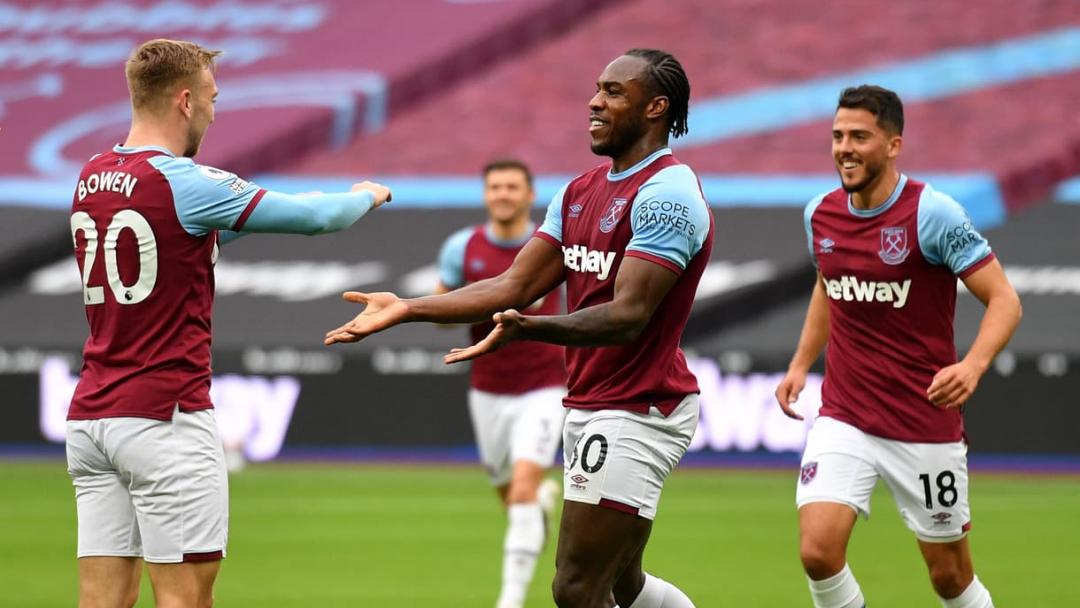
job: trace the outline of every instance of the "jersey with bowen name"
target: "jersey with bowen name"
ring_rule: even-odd
[[[564,350],[561,346],[539,342],[512,342],[501,349],[497,355],[478,358],[472,361],[470,384],[474,389],[504,395],[516,395],[547,387],[566,385]],[[492,234],[485,224],[461,230],[451,236],[444,245],[439,256],[439,281],[447,288],[456,289],[468,284],[497,276],[509,268],[517,254],[532,235],[534,226],[530,227],[526,236],[518,241],[501,241]],[[561,289],[556,289],[543,297],[525,311],[529,314],[554,315],[560,313]],[[494,322],[489,321],[474,324],[469,328],[474,343],[484,339],[494,328]]]
[[[125,416],[170,420],[177,405],[183,412],[209,408],[211,325],[217,233],[213,226],[239,230],[266,192],[228,172],[195,164],[191,159],[174,157],[167,149],[155,147],[117,148],[92,158],[82,170],[73,201],[71,223],[76,259],[82,278],[85,309],[90,331],[84,348],[82,372],[67,416],[70,421]]]
[[[615,279],[625,256],[648,260],[678,275],[678,279],[654,313],[646,327],[632,344],[602,347],[568,347],[566,358],[569,377],[566,407],[589,409],[623,409],[646,412],[654,405],[666,416],[687,394],[699,392],[696,378],[689,370],[679,344],[701,276],[710,257],[713,232],[712,215],[702,195],[698,179],[689,167],[680,163],[664,147],[622,173],[611,173],[609,162],[573,180],[554,197],[538,236],[563,249],[569,313],[613,300]]]
[[[957,282],[995,259],[986,240],[975,230],[962,205],[926,184],[902,176],[894,192],[883,205],[869,211],[854,208],[842,188],[816,198],[807,206],[804,218],[811,255],[822,276],[829,305],[829,337],[820,415],[847,422],[867,433],[894,440],[924,443],[954,442],[963,439],[962,411],[933,406],[926,393],[936,372],[956,362],[953,327]]]

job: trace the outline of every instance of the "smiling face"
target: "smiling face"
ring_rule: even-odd
[[[528,216],[534,197],[533,190],[524,171],[516,168],[504,168],[489,170],[484,177],[484,200],[490,219],[496,223],[509,224]]]
[[[870,111],[860,108],[841,108],[837,110],[834,120],[832,134],[832,154],[844,190],[850,193],[866,191],[876,185],[892,166],[902,147],[902,137],[890,129],[884,128]]]
[[[619,57],[607,66],[598,79],[596,93],[589,102],[591,147],[594,154],[616,158],[624,153],[647,134],[651,124],[646,117],[651,98],[642,75],[647,62],[642,58],[624,55]]]

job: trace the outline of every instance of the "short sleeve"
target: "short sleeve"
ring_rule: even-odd
[[[161,155],[151,158],[149,162],[162,173],[170,185],[178,218],[185,231],[195,236],[202,236],[213,230],[241,230],[245,221],[264,194],[264,190],[234,174],[211,167],[195,164],[190,158],[179,158]]]
[[[456,289],[464,286],[464,264],[465,252],[469,239],[475,228],[464,228],[447,238],[440,250],[438,258],[438,274],[441,284],[450,289]]]
[[[631,225],[633,234],[627,246],[627,255],[649,259],[664,265],[677,272],[684,270],[694,256],[701,250],[711,226],[711,214],[701,192],[697,177],[687,165],[675,165],[661,170],[640,187],[631,209]]]
[[[947,266],[956,276],[963,276],[989,257],[992,253],[988,242],[974,227],[966,211],[959,203],[949,196],[934,190],[928,184],[921,195],[918,212],[919,245],[925,259],[931,264]]]
[[[562,186],[553,197],[547,209],[544,222],[540,227],[538,231],[550,237],[560,244],[562,243],[562,212],[565,194],[569,184]]]
[[[813,215],[824,199],[827,193],[823,193],[810,201],[804,209],[804,226],[806,234],[808,248],[813,265],[818,268],[818,263],[815,252],[812,222]]]

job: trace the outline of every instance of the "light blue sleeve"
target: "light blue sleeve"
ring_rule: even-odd
[[[211,167],[196,164],[190,158],[159,155],[148,160],[165,177],[171,188],[178,218],[185,231],[194,236],[202,236],[213,230],[232,230],[244,211],[261,190],[258,186],[240,178],[234,174]]]
[[[550,236],[560,243],[562,243],[562,213],[565,194],[569,184],[566,184],[554,195],[547,209],[545,220],[538,230]]]
[[[349,227],[369,211],[374,206],[374,195],[369,191],[338,193],[290,195],[277,192],[267,191],[241,228],[243,232],[304,234],[309,235],[333,232]]]
[[[823,193],[810,201],[804,210],[804,226],[806,233],[808,247],[812,263],[817,268],[818,264],[816,257],[812,226],[812,218],[814,213],[823,200],[827,193]]]
[[[711,215],[707,204],[702,196],[697,178],[687,165],[676,165],[661,170],[640,187],[631,209],[631,223],[633,234],[627,246],[627,251],[637,251],[660,257],[684,269],[702,247],[710,229]]]
[[[475,229],[470,227],[458,231],[451,235],[443,244],[438,257],[438,274],[440,283],[447,288],[456,289],[464,286],[464,266],[465,250],[471,236]]]
[[[987,241],[974,227],[965,209],[950,196],[936,191],[928,185],[923,190],[919,203],[917,224],[919,245],[924,258],[931,264],[947,266],[956,276],[960,274],[992,253]]]

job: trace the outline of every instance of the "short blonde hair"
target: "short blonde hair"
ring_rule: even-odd
[[[177,83],[191,79],[204,69],[214,70],[214,59],[223,52],[204,48],[194,42],[163,39],[155,39],[144,43],[134,50],[126,63],[125,71],[133,107],[143,108],[153,104],[160,99]]]

